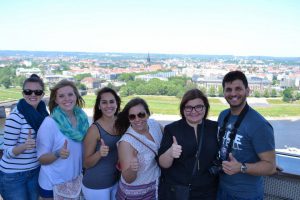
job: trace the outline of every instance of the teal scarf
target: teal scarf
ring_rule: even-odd
[[[72,126],[71,122],[68,117],[66,113],[63,111],[61,109],[58,105],[56,108],[54,108],[52,113],[51,114],[52,118],[55,120],[58,125],[61,132],[68,138],[78,142],[81,142],[84,138],[88,128],[89,127],[88,118],[84,111],[79,107],[75,106],[73,110],[75,116],[77,121],[77,127],[74,129]]]

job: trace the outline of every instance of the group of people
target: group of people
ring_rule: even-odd
[[[148,103],[142,98],[132,98],[121,111],[121,99],[113,89],[105,87],[98,91],[94,107],[93,122],[89,127],[88,117],[82,109],[84,102],[73,82],[63,79],[51,89],[49,104],[49,114],[43,101],[44,89],[43,81],[35,74],[30,77],[23,83],[23,97],[6,120],[4,134],[4,153],[0,163],[0,194],[5,200],[50,199],[79,199],[80,193],[88,200],[100,199],[107,200],[113,199],[122,200],[167,200],[180,199],[223,200],[246,199],[254,200],[263,199],[263,183],[262,176],[273,174],[276,170],[274,136],[272,126],[257,112],[246,103],[250,91],[246,77],[241,71],[233,71],[226,74],[222,83],[224,96],[231,108],[221,112],[217,122],[207,119],[210,107],[207,97],[198,89],[188,90],[183,96],[179,106],[181,119],[164,126],[151,118]]]

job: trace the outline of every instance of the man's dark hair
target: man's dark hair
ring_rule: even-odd
[[[247,87],[248,89],[248,82],[246,77],[244,73],[240,71],[236,70],[238,71],[233,71],[229,72],[225,75],[223,79],[222,84],[223,90],[225,86],[225,83],[232,82],[236,80],[241,80],[243,83],[246,89]]]

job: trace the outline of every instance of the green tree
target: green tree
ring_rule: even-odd
[[[223,88],[220,84],[218,87],[218,95],[219,97],[223,97],[224,96],[223,89]]]
[[[7,76],[3,78],[1,84],[2,82],[2,84],[6,89],[10,87],[12,84],[12,83],[9,77],[7,77]]]
[[[210,86],[209,88],[208,95],[211,97],[215,97],[216,95],[216,88],[214,86]]]
[[[93,76],[89,73],[82,73],[84,74],[79,74],[75,76],[74,77],[75,80],[79,82],[85,78],[87,77],[91,77]]]
[[[283,92],[283,101],[286,102],[290,102],[294,99],[293,98],[292,92],[293,94],[292,88],[286,88]]]
[[[134,81],[135,79],[135,73],[124,73],[126,74],[121,74],[120,77],[119,75],[117,79],[120,81],[128,82],[129,81]]]
[[[263,95],[264,97],[269,98],[270,97],[270,93],[268,89],[265,89]]]
[[[271,92],[271,97],[277,97],[277,93],[275,89],[272,89]]]
[[[261,95],[259,91],[257,90],[255,90],[253,95],[255,95],[253,96],[258,98],[262,96]]]

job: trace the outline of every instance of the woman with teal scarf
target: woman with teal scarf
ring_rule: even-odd
[[[73,82],[66,80],[62,80],[55,85],[51,90],[49,104],[50,116],[45,119],[38,132],[37,143],[37,155],[41,164],[41,168],[39,176],[39,188],[40,196],[44,199],[53,199],[54,195],[63,198],[77,199],[79,195],[81,182],[82,164],[82,142],[89,126],[88,118],[82,109],[84,102]]]

